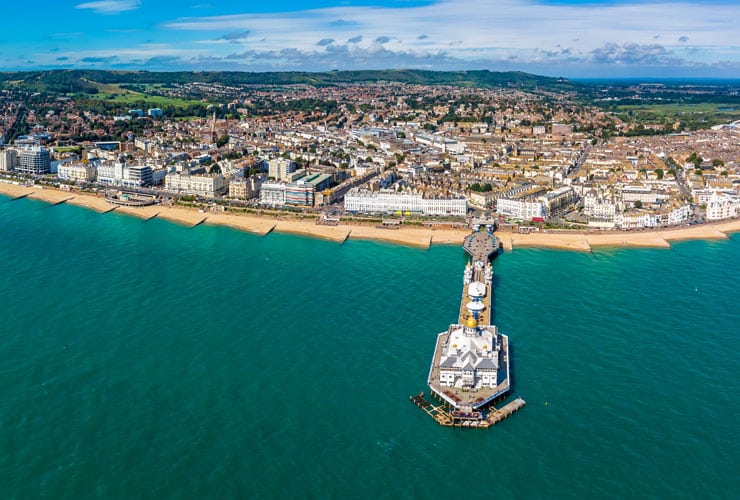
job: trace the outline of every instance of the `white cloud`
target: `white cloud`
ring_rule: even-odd
[[[140,0],[100,0],[98,1],[87,2],[76,5],[75,8],[80,9],[89,9],[99,14],[117,14],[126,11],[137,10],[141,4]]]
[[[740,51],[734,23],[738,9],[724,0],[712,5],[693,0],[643,0],[636,2],[573,4],[542,2],[538,0],[440,0],[434,3],[411,7],[388,7],[346,6],[290,12],[258,13],[180,18],[160,24],[156,40],[172,39],[169,45],[85,47],[79,51],[54,54],[70,64],[82,61],[103,65],[114,53],[117,58],[110,66],[155,69],[321,70],[408,67],[448,70],[463,69],[519,70],[566,76],[592,74],[668,74],[670,68],[686,69],[699,76],[704,69],[725,68],[724,76],[740,76]],[[111,15],[141,7],[141,0],[104,0],[81,3],[75,7]],[[37,64],[44,58],[50,66],[60,60],[39,54],[34,57]]]
[[[488,57],[495,58],[504,50],[522,60],[536,60],[538,51],[571,50],[564,57],[579,55],[586,58],[607,44],[648,46],[658,39],[676,41],[664,46],[669,51],[674,47],[692,45],[721,48],[735,38],[737,7],[723,3],[712,5],[675,0],[617,4],[544,4],[531,0],[445,0],[429,5],[414,7],[355,7],[351,6],[265,14],[245,14],[178,19],[164,24],[165,28],[190,32],[209,31],[223,32],[250,29],[256,40],[265,37],[264,44],[250,45],[249,49],[266,51],[286,49],[309,50],[319,39],[352,40],[366,48],[379,43],[389,50],[430,52],[445,51],[452,57],[470,60]],[[734,49],[732,58],[740,61],[740,49]],[[711,51],[703,50],[702,57],[711,57]],[[432,33],[432,38],[419,33]],[[713,62],[707,59],[698,62]]]

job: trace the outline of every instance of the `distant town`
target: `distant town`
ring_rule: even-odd
[[[693,124],[668,116],[638,116],[605,102],[651,99],[659,83],[621,85],[618,94],[603,90],[599,98],[584,99],[579,89],[491,87],[382,81],[311,85],[306,83],[233,85],[214,82],[171,83],[159,85],[107,84],[76,92],[35,91],[4,81],[0,100],[0,181],[53,186],[64,190],[96,192],[111,199],[190,206],[204,210],[242,212],[270,211],[304,214],[327,224],[348,218],[416,223],[430,219],[451,224],[471,216],[494,216],[500,221],[541,228],[637,229],[684,225],[740,217],[740,120]],[[738,103],[737,89],[725,99]]]

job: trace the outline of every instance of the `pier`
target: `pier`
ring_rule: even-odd
[[[487,428],[493,426],[507,418],[526,405],[526,403],[522,398],[518,398],[499,408],[491,406],[486,411],[469,411],[449,410],[445,404],[435,405],[427,400],[423,392],[415,396],[410,396],[410,401],[420,408],[434,419],[441,425],[448,427],[483,428]]]
[[[411,397],[412,402],[444,426],[485,428],[493,425],[506,418],[524,406],[525,402],[520,397],[500,408],[493,407],[494,402],[502,400],[511,387],[511,380],[508,336],[499,332],[497,326],[493,324],[492,298],[493,294],[493,270],[491,261],[499,253],[501,246],[500,240],[493,234],[495,226],[476,223],[472,234],[465,238],[463,248],[470,259],[464,270],[461,302],[456,323],[450,325],[446,332],[438,333],[428,377],[428,384],[431,396],[440,400],[440,405],[434,405],[421,394]]]

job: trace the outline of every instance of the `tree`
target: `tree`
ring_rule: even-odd
[[[687,158],[688,162],[693,163],[697,169],[700,167],[703,160],[701,157],[696,154],[696,152],[694,152]]]
[[[471,191],[480,192],[491,192],[493,188],[491,184],[487,183],[482,185],[478,183],[473,183],[475,184],[470,185],[468,189]]]
[[[218,148],[220,148],[224,146],[229,142],[230,138],[231,137],[227,134],[222,134],[217,140],[216,144]]]
[[[664,175],[664,173],[663,169],[657,168],[659,169],[655,169],[654,173],[656,174],[658,180],[659,180],[663,179]]]
[[[634,207],[638,209],[642,208],[643,205],[641,201],[639,200],[638,200],[634,202]]]

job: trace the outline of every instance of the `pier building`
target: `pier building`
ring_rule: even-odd
[[[500,251],[500,242],[493,232],[493,226],[475,223],[473,234],[466,237],[463,247],[470,259],[464,270],[462,297],[457,321],[449,326],[447,330],[438,334],[428,377],[428,385],[432,395],[443,403],[437,407],[425,399],[423,394],[411,397],[412,401],[442,425],[483,428],[488,427],[509,416],[525,404],[524,400],[518,398],[500,409],[493,408],[493,403],[504,396],[511,388],[511,380],[508,336],[501,333],[493,322],[492,300],[493,288],[493,271],[491,261]]]

